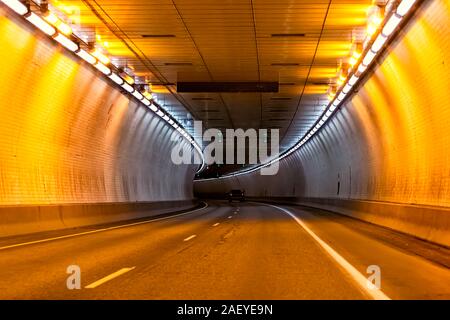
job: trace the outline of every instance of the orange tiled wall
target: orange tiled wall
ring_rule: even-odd
[[[88,66],[16,19],[7,18],[4,8],[0,8],[0,205],[148,201],[192,199],[192,180],[196,166],[173,166],[170,159],[173,131],[144,107],[139,105],[122,94]]]

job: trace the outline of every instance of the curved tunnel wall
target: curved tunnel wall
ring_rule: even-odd
[[[91,67],[24,24],[18,18],[9,16],[5,8],[0,8],[0,120],[0,235],[44,230],[46,226],[51,229],[95,222],[106,222],[114,218],[111,209],[95,209],[92,215],[86,204],[161,202],[173,202],[185,207],[193,198],[192,181],[198,165],[174,165],[169,158],[177,136],[175,131],[142,105],[123,94]],[[44,206],[68,205],[84,204],[75,219],[62,221],[56,216],[66,212],[60,208],[50,213],[44,210]],[[128,205],[117,212],[123,219],[135,216]],[[184,140],[184,148],[191,148]]]
[[[393,44],[373,72],[358,90],[312,140],[288,158],[281,161],[279,173],[274,176],[260,176],[258,172],[234,178],[196,182],[195,189],[198,194],[224,193],[233,188],[245,189],[248,196],[261,197],[293,197],[300,201],[316,206],[320,206],[418,236],[425,239],[443,244],[450,245],[450,183],[450,41],[450,5],[448,1],[436,0],[428,3],[402,32],[397,42]]]

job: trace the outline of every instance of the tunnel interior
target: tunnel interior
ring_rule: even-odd
[[[191,210],[224,210],[235,189],[242,193],[242,210],[249,213],[247,223],[256,225],[264,219],[289,231],[283,217],[275,217],[268,211],[270,206],[297,206],[320,213],[331,221],[341,220],[364,231],[394,232],[396,237],[410,239],[412,246],[440,251],[437,258],[424,249],[419,254],[448,267],[448,249],[450,245],[450,121],[450,4],[447,0],[281,1],[136,1],[86,0],[44,1],[0,0],[0,243],[9,248],[16,236],[23,240],[29,236],[95,226],[108,228],[122,222],[151,218],[164,219],[172,214],[182,217]],[[308,223],[298,222],[311,234],[319,230],[305,225],[316,223],[316,215],[302,217]],[[231,220],[239,207],[231,202]],[[230,231],[221,238],[224,243],[236,231]],[[256,202],[269,206],[258,210]],[[325,221],[323,230],[333,230]]]

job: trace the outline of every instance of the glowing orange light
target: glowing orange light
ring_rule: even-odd
[[[362,52],[362,46],[361,44],[357,44],[349,60],[349,65],[352,67],[356,66],[355,65],[358,61],[361,56]]]
[[[135,80],[134,82],[134,78],[125,73],[122,73],[121,75],[124,80],[128,83],[132,85],[133,83],[134,85]]]
[[[72,28],[67,24],[62,21],[53,13],[49,11],[44,15],[44,19],[59,30],[61,33],[67,36],[69,36],[71,33],[72,35]]]
[[[336,86],[331,86],[328,91],[328,95],[327,93],[328,98],[330,101],[333,100],[336,94]]]
[[[366,33],[370,36],[372,36],[377,31],[383,20],[383,16],[380,8],[376,8],[378,9],[369,17],[367,27]]]
[[[92,55],[98,59],[101,62],[106,65],[110,63],[110,59],[105,55],[102,52],[101,53],[99,49],[95,49],[93,53],[92,51]]]
[[[153,99],[152,94],[151,92],[146,91],[144,92],[143,93],[143,94],[147,99],[151,100]]]

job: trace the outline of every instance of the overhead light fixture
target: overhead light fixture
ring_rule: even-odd
[[[7,6],[18,14],[20,15],[24,15],[28,13],[29,11],[29,7],[22,2],[18,0],[1,0],[1,2],[2,2]]]
[[[94,66],[100,71],[106,75],[109,76],[111,73],[111,69],[106,66],[102,63],[101,62],[97,62]]]
[[[359,78],[358,78],[354,73],[350,79],[349,79],[348,83],[352,86],[356,83]]]
[[[150,108],[153,112],[157,112],[158,110],[158,108],[153,104],[152,104],[149,106]]]
[[[336,94],[336,91],[337,89],[335,85],[332,85],[328,90],[328,98],[330,101],[333,100]]]
[[[144,98],[142,94],[136,90],[132,93],[133,95],[133,96],[139,100],[140,100]]]
[[[26,20],[27,20],[46,34],[50,36],[52,36],[56,34],[56,29],[39,16],[37,15],[33,12],[32,12],[25,16]]]
[[[73,52],[76,52],[79,48],[78,44],[73,41],[64,35],[59,33],[54,37],[55,40],[69,50]]]
[[[415,0],[403,0],[399,5],[397,8],[396,12],[398,15],[403,16],[408,13],[408,12],[414,4],[417,1]]]
[[[351,83],[347,83],[342,90],[343,93],[346,94],[351,90],[352,86],[352,85],[349,84]]]
[[[91,64],[95,64],[97,60],[96,59],[96,58],[89,54],[89,53],[82,49],[81,49],[76,52],[77,55],[87,62]]]
[[[377,52],[382,48],[387,38],[381,33],[380,33],[372,45],[371,50],[376,53]]]
[[[72,29],[69,25],[64,22],[53,13],[48,10],[43,14],[44,19],[52,25],[60,32],[65,35],[68,36],[72,33]]]
[[[147,91],[145,91],[142,93],[148,100],[152,100],[153,98],[152,93]]]
[[[367,29],[366,31],[369,37],[376,33],[376,32],[383,21],[384,11],[384,7],[380,6],[377,5],[372,8],[371,7],[372,11],[368,19]]]
[[[135,90],[134,89],[131,85],[126,82],[125,81],[122,85],[122,88],[126,90],[127,92],[131,93]]]
[[[376,55],[376,53],[371,50],[369,50],[366,54],[362,62],[363,65],[367,67],[372,62]]]
[[[391,35],[392,33],[396,28],[402,19],[401,17],[396,14],[392,14],[388,21],[387,22],[384,26],[382,30],[382,34],[387,37]]]
[[[92,53],[92,55],[98,59],[101,62],[106,65],[110,63],[110,59],[97,48]]]
[[[112,73],[109,77],[110,79],[116,83],[116,84],[121,85],[124,83],[124,80],[118,75],[114,73]]]
[[[352,68],[358,62],[360,57],[361,57],[363,49],[363,47],[362,43],[359,42],[354,45],[354,49],[351,56],[349,60],[349,64]]]
[[[367,68],[367,66],[361,63],[358,68],[358,72],[361,73],[365,72],[365,71]]]
[[[343,83],[345,83],[345,81],[348,75],[348,67],[347,65],[343,65],[340,70],[339,72],[338,81],[337,79],[337,84],[339,87],[342,86]]]

